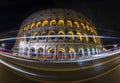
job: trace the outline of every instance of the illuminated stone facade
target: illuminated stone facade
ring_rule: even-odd
[[[101,52],[102,46],[100,39],[96,37],[98,34],[95,27],[93,23],[83,15],[70,9],[46,9],[48,10],[43,10],[35,13],[28,17],[22,24],[17,37],[18,37],[14,46],[14,51],[18,53],[20,57],[35,57],[39,59],[77,59],[75,60],[80,59],[84,57],[91,57],[95,55],[95,54],[99,54]]]

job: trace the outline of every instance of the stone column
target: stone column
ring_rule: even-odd
[[[67,47],[65,48],[66,56],[65,54],[66,57],[64,58],[69,59],[70,57],[69,52],[69,48]]]
[[[43,48],[43,59],[46,59],[46,44]]]
[[[27,54],[28,58],[30,58],[30,46],[28,49],[28,53]]]
[[[36,45],[35,47],[35,53],[37,60],[38,58],[38,52],[37,54],[38,50]]]
[[[54,54],[53,58],[56,59],[57,59],[57,46],[55,46],[54,49]]]

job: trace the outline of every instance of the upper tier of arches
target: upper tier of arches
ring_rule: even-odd
[[[94,26],[91,25],[86,23],[86,24],[82,22],[69,20],[70,19],[65,20],[61,19],[54,20],[56,19],[52,19],[50,20],[43,20],[35,22],[32,23],[25,26],[21,28],[20,29],[18,34],[20,34],[26,31],[37,28],[43,28],[41,29],[48,27],[61,27],[61,28],[66,26],[67,27],[81,29],[83,29],[90,32],[95,34],[96,35],[97,35],[97,31],[96,31]]]

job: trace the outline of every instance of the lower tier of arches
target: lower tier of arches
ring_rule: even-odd
[[[22,47],[20,47],[13,51],[16,53],[18,53],[19,56],[32,57],[40,58],[43,59],[41,58],[48,59],[80,59],[82,57],[91,57],[97,54],[99,54],[104,51],[102,49],[101,47],[82,45],[69,45],[71,44],[67,45],[63,44],[59,45],[43,45],[45,44],[35,45],[36,44],[32,45],[28,44],[29,45],[26,45]]]

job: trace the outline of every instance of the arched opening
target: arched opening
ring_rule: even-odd
[[[35,27],[35,23],[33,23],[30,25],[30,29],[34,28]]]
[[[85,27],[84,23],[80,23],[83,28],[84,30],[85,28]]]
[[[22,29],[25,31],[26,31],[27,27],[26,26]]]
[[[90,50],[90,48],[87,48],[87,54],[90,58],[91,53]]]
[[[93,32],[92,26],[91,28],[90,26],[90,31]]]
[[[58,26],[64,26],[64,20],[59,20],[58,22]]]
[[[28,55],[28,49],[27,46],[24,50],[24,55]]]
[[[32,47],[30,50],[30,56],[32,57],[36,56],[35,52],[35,48]]]
[[[89,41],[88,36],[85,32],[84,34],[85,40],[87,43]]]
[[[74,39],[74,33],[71,31],[69,31],[68,34],[68,41],[72,41],[71,40],[73,41]]]
[[[92,55],[96,54],[95,53],[95,49],[93,47],[92,49]]]
[[[79,28],[80,27],[78,22],[75,21],[74,24],[75,27]]]
[[[38,57],[42,58],[43,54],[43,48],[38,48]]]
[[[27,25],[26,28],[26,30],[29,30],[30,29],[30,25]]]
[[[38,21],[36,24],[37,29],[39,26],[40,28],[41,22],[41,21]]]
[[[60,37],[58,37],[59,42],[61,40],[65,40],[65,35],[64,31],[59,31],[58,34]]]
[[[99,53],[99,49],[97,47],[96,49],[96,53],[98,54]]]
[[[89,32],[90,28],[89,27],[86,23],[86,27]]]
[[[93,42],[96,43],[97,41],[94,35],[93,37]]]
[[[89,42],[92,43],[93,43],[93,36],[90,32],[89,37]]]
[[[80,48],[78,53],[79,57],[80,57],[84,56],[84,49],[82,48]]]
[[[41,35],[42,37],[39,37],[39,40],[45,40],[46,38],[42,36],[45,36],[46,34],[46,32],[44,31],[40,33],[42,34]]]
[[[48,26],[48,20],[44,20],[42,24],[42,27]]]
[[[56,20],[51,20],[50,22],[50,26],[56,26]]]
[[[53,31],[51,31],[48,33],[49,37],[48,35],[49,38],[47,39],[53,39],[51,40],[55,39],[54,34],[55,36],[55,32]]]
[[[47,57],[45,58],[50,58],[48,59],[53,58],[54,54],[54,48],[50,47],[49,49],[48,47]]]
[[[58,51],[58,58],[61,59],[65,59],[65,49],[63,48],[59,48]]]
[[[32,40],[36,40],[37,38],[38,33],[36,32],[34,32],[32,36],[33,36],[32,39]]]
[[[26,41],[29,42],[31,35],[29,33],[26,38]]]
[[[69,20],[67,20],[67,26],[72,27],[72,22]]]
[[[74,58],[75,58],[75,52],[73,48],[69,48],[69,55],[71,59]]]
[[[81,41],[82,41],[82,36],[80,32],[75,33],[78,35],[77,39]]]

